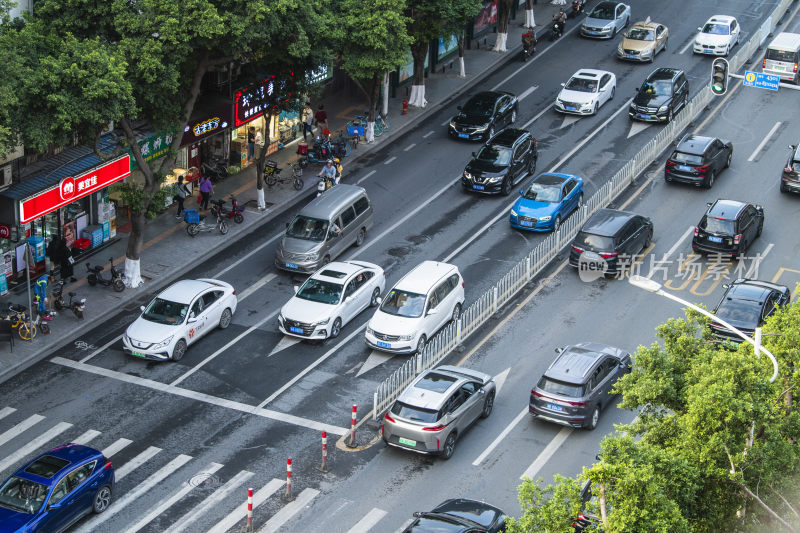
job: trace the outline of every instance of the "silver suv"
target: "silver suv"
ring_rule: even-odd
[[[629,353],[619,348],[598,343],[585,342],[556,349],[558,356],[531,391],[529,406],[529,411],[534,417],[573,427],[593,429],[597,426],[601,410],[614,401],[612,390],[617,380],[631,370],[632,359]]]
[[[422,373],[403,391],[384,417],[382,429],[383,440],[389,445],[427,454],[439,454],[445,459],[449,459],[454,452],[456,439],[477,419],[488,417],[492,411],[497,388],[491,375],[474,370],[446,365]]]

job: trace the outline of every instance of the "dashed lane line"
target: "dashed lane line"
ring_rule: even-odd
[[[412,143],[411,145],[407,146],[404,150],[404,152],[407,152],[413,149],[416,145],[416,143]]]
[[[87,356],[79,360],[79,362],[84,363],[91,359],[108,348],[113,344],[122,340],[122,335],[119,335],[101,347],[97,349],[91,353]]]
[[[525,407],[506,427],[486,449],[472,462],[472,466],[479,466],[480,464],[500,443],[525,416],[528,412],[528,407]]]
[[[782,124],[782,121],[777,121],[773,126],[766,136],[762,140],[747,160],[748,162],[752,162],[758,155],[767,143],[772,137],[778,129]]]
[[[520,477],[520,479],[526,478],[530,479],[534,479],[543,466],[547,463],[552,456],[565,441],[573,431],[573,428],[563,427],[531,464]]]
[[[0,434],[0,446],[23,433],[45,418],[43,415],[35,414],[29,417],[25,420],[17,424],[13,427]]]
[[[371,170],[370,172],[365,175],[356,182],[357,185],[359,185],[368,178],[376,173],[376,170]]]
[[[392,156],[392,157],[385,161],[384,164],[384,165],[388,165],[398,158],[396,156]]]
[[[427,138],[434,133],[434,130],[431,130],[424,135],[423,134],[423,138]],[[445,125],[449,123],[449,119],[448,121]]]

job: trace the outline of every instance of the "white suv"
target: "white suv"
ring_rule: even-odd
[[[456,319],[460,316],[464,300],[464,282],[457,267],[450,264],[426,260],[404,276],[388,293],[368,324],[365,337],[366,343],[371,347],[379,350],[396,353],[410,353],[421,352],[432,335],[449,321]]]

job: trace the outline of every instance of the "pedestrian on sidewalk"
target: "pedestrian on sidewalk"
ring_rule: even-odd
[[[328,120],[326,111],[324,109],[324,105],[320,104],[314,118],[315,118],[317,124],[321,131],[328,129]]]
[[[70,250],[67,246],[65,239],[59,239],[58,243],[55,249],[55,255],[60,267],[61,279],[65,281],[69,278],[71,282],[77,281],[74,275],[74,259]]]
[[[183,176],[178,176],[178,182],[176,188],[176,193],[174,199],[177,204],[177,211],[175,217],[177,219],[181,219],[184,208],[184,200],[188,195],[188,191],[184,182]]]
[[[248,131],[247,139],[248,143],[248,161],[251,162],[254,160],[255,140],[255,127],[251,126]]]
[[[307,101],[303,110],[302,118],[303,122],[303,135],[304,141],[307,141],[307,134],[311,134],[313,138],[312,123],[314,119],[314,113],[310,101]]]
[[[200,194],[200,201],[201,209],[206,210],[208,209],[208,205],[211,195],[214,191],[212,182],[207,176],[203,176],[200,180],[199,188]]]

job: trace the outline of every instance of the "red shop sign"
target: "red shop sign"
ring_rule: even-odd
[[[11,238],[11,229],[10,225],[0,224],[0,238],[9,239]]]
[[[20,202],[20,223],[23,224],[47,214],[76,200],[105,188],[113,183],[121,180],[130,175],[130,158],[127,154],[90,171],[75,177],[67,177],[62,179],[57,186]]]

